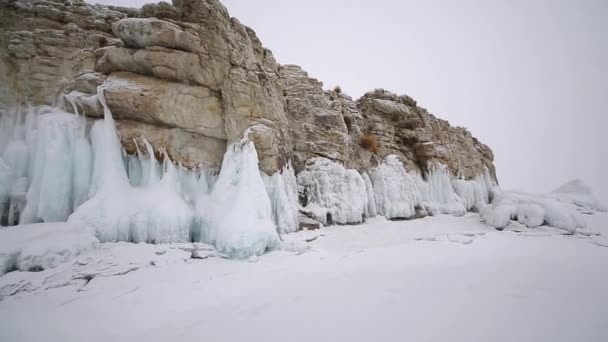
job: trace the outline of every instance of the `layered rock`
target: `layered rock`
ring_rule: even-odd
[[[174,0],[173,4],[163,3],[146,5],[140,10],[86,4],[80,0],[2,0],[0,22],[0,107],[28,101],[37,104],[57,103],[61,94],[69,94],[64,104],[71,111],[72,107],[94,120],[103,116],[98,93],[100,88],[117,122],[124,149],[133,155],[137,150],[136,142],[146,138],[156,150],[166,150],[171,159],[189,168],[204,165],[219,167],[227,144],[240,140],[246,132],[255,143],[262,171],[269,175],[281,170],[291,160],[296,175],[305,171],[313,158],[323,158],[340,165],[351,174],[358,171],[366,182],[360,184],[370,198],[374,195],[367,174],[381,166],[388,156],[395,156],[405,167],[405,171],[422,176],[430,174],[436,164],[446,165],[450,176],[464,181],[477,179],[488,169],[491,178],[496,182],[492,151],[463,128],[455,127],[429,113],[409,97],[378,89],[355,100],[337,90],[324,90],[322,82],[311,77],[297,65],[278,65],[269,49],[264,48],[254,31],[230,17],[225,7],[217,0]],[[376,212],[374,200],[356,211]],[[337,220],[341,223],[360,222],[366,214],[353,219]]]

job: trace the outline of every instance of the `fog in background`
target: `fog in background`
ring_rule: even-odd
[[[608,166],[608,103],[608,1],[600,0],[460,0],[380,0],[370,1],[348,0],[223,0],[231,14],[255,30],[265,46],[272,50],[279,63],[301,65],[310,75],[323,81],[327,89],[339,84],[345,93],[357,98],[367,91],[381,87],[397,93],[410,95],[431,112],[455,125],[467,127],[473,134],[493,149],[499,180],[503,188],[545,193],[571,179],[580,178],[592,186],[597,195],[608,203],[608,181],[606,177]],[[101,3],[138,7],[147,1],[97,0]]]

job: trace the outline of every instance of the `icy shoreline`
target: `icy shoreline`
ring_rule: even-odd
[[[482,222],[501,230],[516,221],[531,228],[548,225],[573,233],[585,227],[584,214],[605,210],[581,181],[573,181],[544,196],[500,190],[487,171],[473,179],[454,177],[443,164],[433,164],[425,175],[408,172],[396,155],[386,156],[378,165],[367,172],[360,172],[324,158],[311,158],[297,177],[289,162],[281,171],[269,176],[259,171],[257,152],[246,131],[243,139],[228,145],[220,171],[201,168],[189,170],[173,163],[162,146],[152,147],[144,137],[136,141],[137,157],[124,154],[112,114],[105,103],[104,88],[98,88],[98,98],[104,110],[104,119],[91,124],[78,113],[76,104],[72,103],[75,115],[56,108],[46,107],[18,108],[0,117],[0,218],[0,224],[21,224],[66,222],[90,232],[101,242],[178,243],[200,242],[214,245],[222,253],[232,258],[245,259],[279,247],[280,235],[297,231],[301,212],[325,226],[336,224],[358,224],[377,216],[398,220],[445,214],[461,216],[468,212],[480,212]],[[157,162],[156,154],[162,155],[162,163]]]

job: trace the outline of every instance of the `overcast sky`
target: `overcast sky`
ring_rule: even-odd
[[[231,14],[255,30],[265,46],[271,49],[280,63],[302,65],[313,77],[323,80],[327,89],[339,84],[345,92],[357,98],[367,91],[380,87],[414,97],[422,107],[453,124],[469,128],[475,136],[492,148],[495,154],[499,180],[503,187],[536,192],[546,192],[573,178],[581,178],[594,187],[601,196],[608,201],[608,152],[608,103],[608,0],[374,0],[223,0]],[[98,2],[137,7],[148,1],[98,0]]]

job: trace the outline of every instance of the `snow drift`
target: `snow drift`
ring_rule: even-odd
[[[0,228],[0,275],[13,270],[26,271],[38,271],[55,267],[61,263],[66,262],[84,253],[95,249],[99,242],[91,231],[82,226],[65,223],[44,223],[4,228]]]

